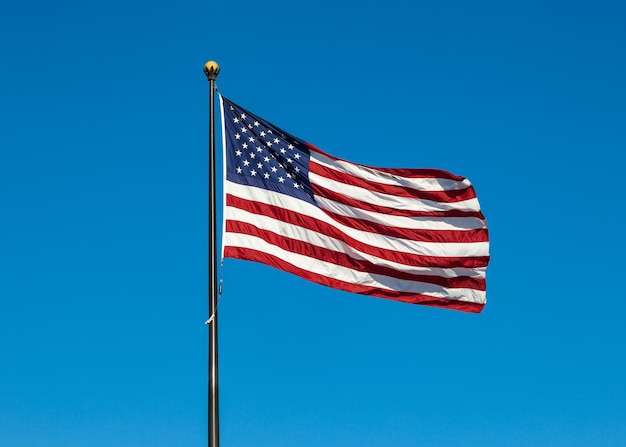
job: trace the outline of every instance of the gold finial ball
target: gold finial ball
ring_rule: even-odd
[[[210,61],[205,64],[204,68],[204,72],[209,80],[215,80],[220,70],[219,65],[214,61]]]

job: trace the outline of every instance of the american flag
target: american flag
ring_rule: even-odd
[[[256,261],[336,289],[411,303],[447,308],[470,312],[481,312],[486,302],[486,269],[489,259],[489,245],[487,224],[469,180],[440,170],[428,169],[389,169],[368,167],[337,158],[292,135],[220,96],[225,167],[225,195],[223,257]]]

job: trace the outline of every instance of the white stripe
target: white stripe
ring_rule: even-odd
[[[414,178],[398,176],[369,167],[342,160],[335,160],[311,149],[310,154],[310,160],[320,165],[325,166],[339,172],[351,175],[366,180],[384,184],[411,188],[422,191],[436,191],[459,190],[468,188],[472,184],[466,179],[459,181],[442,178]]]
[[[381,225],[392,227],[412,229],[435,230],[463,230],[486,229],[487,225],[485,221],[477,217],[411,217],[390,215],[374,212],[352,207],[323,197],[315,196],[315,200],[319,206],[323,209],[333,213],[348,217],[366,220]]]
[[[309,216],[331,225],[348,236],[363,243],[383,249],[397,251],[405,253],[445,257],[461,257],[488,256],[488,242],[457,243],[427,242],[419,242],[401,238],[396,238],[350,228],[334,220],[321,209],[309,203],[284,194],[277,193],[260,188],[242,185],[226,180],[225,189],[228,193],[241,198],[280,207]],[[227,221],[230,217],[231,207],[226,207],[225,213]]]
[[[375,265],[389,268],[406,273],[451,278],[465,276],[479,278],[485,278],[486,268],[449,268],[419,267],[396,262],[360,251],[346,242],[299,226],[294,225],[263,215],[255,214],[248,211],[232,207],[227,207],[228,220],[248,223],[262,230],[274,233],[286,238],[300,241],[318,247],[324,248],[335,252],[344,254],[356,260],[362,260],[370,262]],[[226,240],[225,244],[230,245],[231,233],[227,232],[225,236]]]
[[[447,211],[451,210],[468,211],[480,211],[478,200],[474,198],[463,201],[455,202],[443,202],[402,197],[393,195],[376,192],[363,188],[329,179],[309,171],[309,177],[311,184],[315,184],[333,191],[340,191],[342,195],[346,196],[353,199],[375,205],[388,207],[400,210],[411,211]]]
[[[446,288],[433,284],[399,279],[377,274],[365,273],[334,264],[287,251],[282,249],[254,236],[232,233],[228,233],[228,246],[254,249],[266,253],[273,255],[298,268],[326,277],[350,283],[387,290],[418,294],[426,294],[430,296],[454,300],[484,304],[486,300],[486,292],[463,288]]]

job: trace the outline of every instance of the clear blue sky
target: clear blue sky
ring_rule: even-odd
[[[222,65],[217,87],[231,100],[336,156],[375,166],[441,168],[472,180],[490,227],[491,251],[486,309],[479,315],[410,305],[335,291],[257,264],[227,259],[223,271],[225,293],[220,303],[220,372],[221,438],[223,446],[613,447],[626,445],[626,298],[622,285],[626,265],[622,191],[626,158],[625,5],[617,1],[430,1],[267,1],[93,2],[36,0],[6,4],[0,17],[0,377],[0,445],[4,447],[206,446],[207,314],[207,83],[201,67],[212,58]]]

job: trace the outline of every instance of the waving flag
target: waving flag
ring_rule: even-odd
[[[364,166],[334,157],[290,134],[221,96],[225,174],[225,195],[223,256],[259,262],[336,289],[411,303],[448,308],[470,312],[481,312],[486,302],[486,269],[489,259],[489,245],[487,225],[472,186],[467,179],[434,169],[387,169]]]

